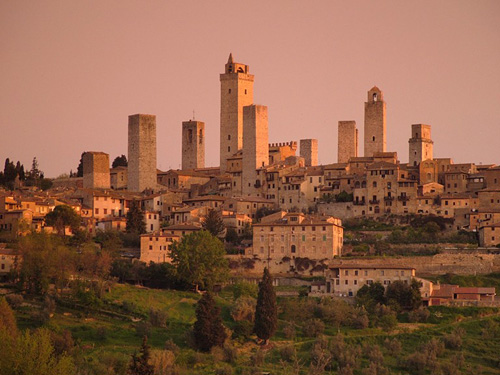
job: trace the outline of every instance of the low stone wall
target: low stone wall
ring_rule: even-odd
[[[341,265],[347,265],[363,267],[391,266],[398,267],[415,267],[417,275],[438,275],[449,273],[466,275],[475,274],[486,274],[500,271],[500,254],[488,254],[481,251],[451,251],[431,256],[399,257],[357,258],[338,258],[330,260],[312,260],[305,258],[294,259],[272,260],[253,258],[248,258],[238,255],[227,256],[230,263],[231,272],[234,276],[261,277],[264,268],[268,267],[272,274],[276,277],[307,276],[324,276],[324,271],[328,266]]]

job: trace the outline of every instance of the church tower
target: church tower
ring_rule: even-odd
[[[221,89],[220,135],[220,167],[221,173],[225,173],[227,166],[227,159],[243,148],[243,107],[253,104],[253,90],[254,76],[249,73],[249,66],[234,62],[231,53],[225,67],[225,73],[220,75]]]
[[[371,157],[378,152],[386,152],[386,104],[383,99],[383,92],[375,86],[368,93],[368,99],[365,103],[364,143],[364,157]]]

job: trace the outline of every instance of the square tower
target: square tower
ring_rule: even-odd
[[[85,152],[82,159],[83,167],[83,187],[91,189],[110,189],[110,166],[109,155],[103,152]]]
[[[134,191],[141,192],[147,189],[155,189],[157,185],[157,173],[156,164],[157,160],[156,145],[156,115],[136,114],[129,116],[128,127],[128,191]]]
[[[221,89],[220,135],[220,165],[221,173],[226,172],[227,163],[227,159],[232,156],[243,147],[243,107],[253,104],[253,90],[254,76],[249,73],[249,66],[233,62],[232,54],[230,54],[227,64],[225,66],[225,73],[220,75]]]
[[[347,163],[349,159],[354,157],[358,157],[358,132],[355,121],[338,121],[338,163]]]
[[[182,123],[182,170],[201,168],[205,168],[205,126],[204,122],[191,120]]]
[[[431,138],[431,126],[422,124],[412,124],[412,136],[409,140],[409,166],[418,166],[422,161],[427,160],[433,160],[433,142]]]
[[[269,160],[268,127],[268,111],[267,106],[257,105],[243,107],[243,142],[242,165],[242,195],[259,195],[262,174],[257,174],[257,169],[266,166]]]
[[[300,142],[300,156],[304,158],[306,167],[311,166],[318,166],[318,139],[301,139]]]
[[[365,103],[364,144],[364,157],[371,157],[378,152],[386,152],[386,104],[383,99],[383,92],[375,86],[368,93],[368,99]]]

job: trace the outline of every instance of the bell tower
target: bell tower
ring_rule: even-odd
[[[375,86],[368,92],[368,99],[365,103],[364,144],[364,157],[371,157],[378,152],[386,152],[386,104],[383,98],[383,94],[381,90]]]
[[[232,55],[231,53],[225,66],[225,72],[220,75],[221,89],[220,133],[220,167],[221,173],[225,172],[227,168],[227,159],[243,148],[243,107],[253,104],[253,90],[254,76],[249,73],[249,66],[234,62]]]

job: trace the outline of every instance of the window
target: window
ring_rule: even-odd
[[[347,270],[345,270],[345,275],[348,276],[349,275],[349,271]]]
[[[354,273],[355,276],[358,276],[358,270],[355,270]]]

